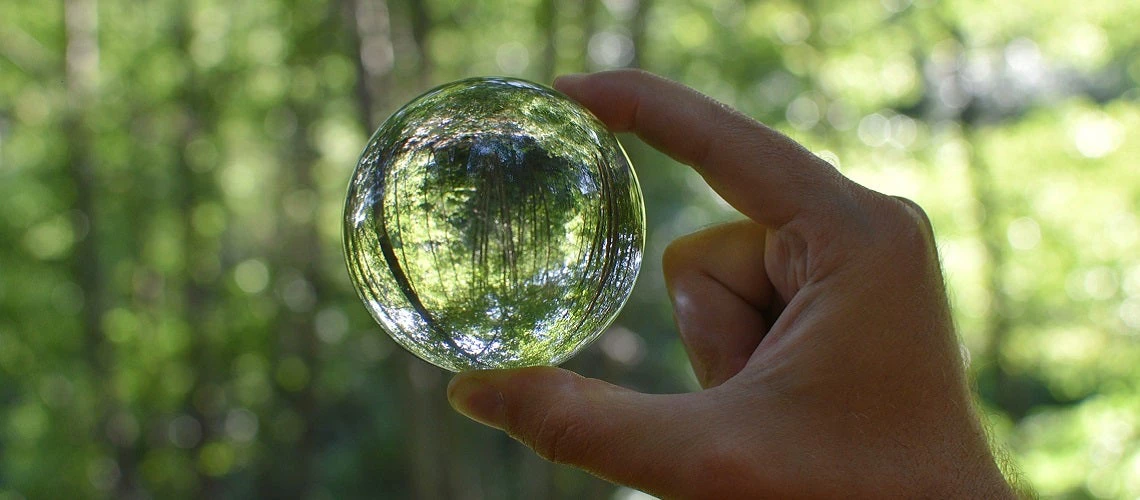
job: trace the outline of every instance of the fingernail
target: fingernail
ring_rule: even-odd
[[[457,375],[450,383],[448,389],[448,399],[453,408],[464,415],[476,421],[500,430],[505,427],[506,421],[504,397],[498,389],[477,376],[465,375]]]
[[[553,85],[556,88],[564,88],[567,86],[574,86],[586,78],[587,74],[583,73],[572,73],[559,76],[554,80]]]

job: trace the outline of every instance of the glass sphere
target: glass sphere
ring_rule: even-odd
[[[586,109],[551,88],[512,78],[473,78],[439,86],[410,102],[379,127],[364,150],[350,182],[344,214],[344,249],[351,279],[373,317],[395,341],[424,360],[451,371],[559,364],[589,344],[612,322],[630,294],[639,271],[645,232],[644,209],[639,185],[625,153],[614,135]]]

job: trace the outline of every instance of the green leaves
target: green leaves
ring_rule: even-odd
[[[67,3],[0,2],[0,313],[0,497],[243,496],[414,496],[477,491],[489,497],[600,497],[610,487],[564,469],[536,469],[514,446],[451,418],[430,368],[402,356],[358,303],[340,256],[341,203],[353,163],[373,128],[400,104],[438,83],[478,75],[506,74],[530,79],[633,61],[702,90],[796,137],[859,182],[921,203],[933,219],[962,337],[999,442],[1008,447],[1027,481],[1044,496],[1136,497],[1140,442],[1140,244],[1139,93],[1140,3],[1109,0],[1059,1],[900,0],[559,2],[551,13],[539,2],[285,0],[273,2],[95,0],[96,16],[66,21]],[[644,273],[617,325],[644,343],[646,355],[628,363],[591,348],[571,363],[589,374],[657,393],[692,388],[656,263],[669,239],[736,216],[692,173],[634,141],[625,141],[645,191],[648,226]],[[94,26],[95,72],[68,70],[68,39]]]

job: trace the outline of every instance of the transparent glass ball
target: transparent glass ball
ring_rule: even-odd
[[[428,362],[452,371],[559,364],[587,346],[613,321],[630,294],[640,267],[645,229],[643,201],[636,176],[618,140],[587,109],[552,89],[522,80],[506,78],[474,78],[442,85],[411,101],[380,126],[364,150],[350,182],[344,214],[344,248],[351,279],[371,314],[397,343]]]

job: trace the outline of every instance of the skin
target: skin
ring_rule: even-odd
[[[603,478],[665,498],[997,498],[1014,496],[998,469],[974,408],[952,320],[930,223],[917,204],[861,187],[789,138],[686,87],[638,70],[561,77],[554,86],[587,107],[615,132],[634,132],[647,143],[692,167],[747,220],[712,227],[676,240],[666,250],[663,266],[680,334],[703,391],[651,396],[553,367],[471,372],[456,375],[448,388],[449,401],[458,411],[482,423],[503,430],[549,460],[579,467]]]

